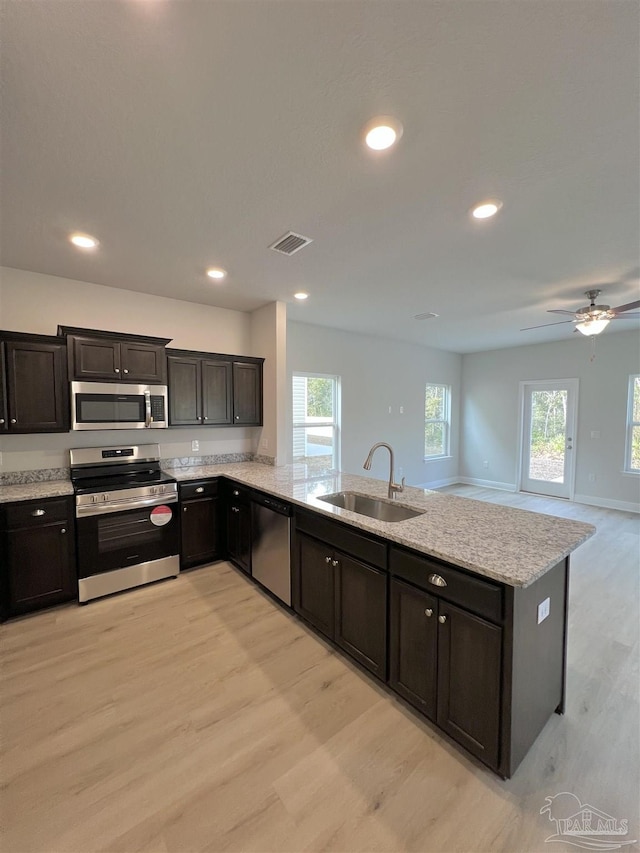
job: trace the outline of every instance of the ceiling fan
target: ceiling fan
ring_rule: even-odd
[[[603,304],[598,305],[594,302],[601,292],[598,288],[584,292],[590,301],[589,305],[573,311],[558,309],[551,309],[547,313],[570,315],[572,319],[563,320],[556,323],[549,323],[523,329],[521,331],[529,330],[567,323],[576,324],[574,331],[578,331],[587,336],[592,336],[600,334],[611,320],[628,319],[640,317],[640,313],[625,313],[640,307],[640,300],[635,301],[612,308]]]

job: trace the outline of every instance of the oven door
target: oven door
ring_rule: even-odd
[[[78,577],[84,578],[115,570],[179,555],[179,522],[178,503],[168,503],[159,505],[135,508],[109,513],[78,517],[76,521],[78,552]]]

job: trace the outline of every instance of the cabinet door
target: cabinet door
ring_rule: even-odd
[[[335,629],[335,569],[332,563],[334,556],[331,548],[325,544],[299,533],[297,539],[298,554],[297,569],[298,573],[297,600],[294,604],[294,609],[321,632],[333,640]]]
[[[205,425],[232,424],[231,362],[202,359],[202,391],[203,421]]]
[[[133,342],[120,342],[121,375],[124,381],[136,381],[149,384],[166,384],[166,352],[164,346]]]
[[[387,670],[387,573],[337,552],[335,556],[335,591],[336,609],[335,640],[341,647],[382,680],[386,680]]]
[[[0,341],[0,432],[6,431],[8,428],[8,415],[7,400],[5,376],[6,375],[5,356],[5,347],[4,343]]]
[[[436,717],[437,663],[438,637],[438,603],[434,597],[392,577],[390,584],[390,685],[403,697],[428,717],[435,721]]]
[[[69,339],[73,341],[74,368],[73,373],[75,380],[100,380],[117,381],[121,379],[120,349],[120,343],[106,339],[74,337]]]
[[[66,348],[64,344],[6,341],[9,428],[13,431],[28,432],[42,432],[69,431],[68,383],[66,377]]]
[[[438,632],[439,651],[438,658],[438,697],[437,722],[447,733],[490,766],[497,767],[499,755],[500,705],[502,629],[457,607],[440,601]]]
[[[232,498],[228,509],[227,544],[228,558],[249,575],[251,572],[251,511],[250,504],[243,501],[239,501]]]
[[[169,356],[168,360],[169,420],[169,425],[198,425],[202,423],[201,376],[201,362],[199,358]]]
[[[219,502],[217,498],[206,498],[190,501],[183,501],[181,509],[181,566],[185,568],[210,562],[217,558],[219,551],[219,531],[218,514]]]
[[[238,425],[260,425],[262,421],[262,364],[250,362],[233,362],[233,422]]]
[[[23,613],[77,597],[77,584],[73,533],[65,521],[39,527],[19,528],[5,533],[7,559],[9,610],[12,614]]]

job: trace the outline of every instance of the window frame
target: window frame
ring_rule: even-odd
[[[296,421],[294,417],[293,394],[293,386],[295,378],[315,379],[314,378],[331,380],[333,384],[333,397],[332,402],[333,420],[321,425],[333,428],[332,468],[339,470],[340,466],[341,444],[341,379],[339,375],[314,372],[298,371],[293,370],[291,374],[290,390],[292,395],[291,416],[291,458],[293,463],[300,462],[293,456],[293,439],[296,428],[305,428],[311,425],[304,421]]]
[[[427,418],[425,412],[423,429],[425,429],[428,423],[442,424],[444,428],[444,445],[442,453],[430,455],[426,455],[426,436],[423,436],[423,462],[430,462],[450,458],[451,406],[451,385],[441,382],[426,382],[424,388],[424,398],[423,403],[426,408],[426,396],[428,387],[435,387],[444,389],[444,412],[442,418]]]
[[[640,380],[640,374],[630,374],[628,382],[627,408],[624,470],[625,474],[640,475],[640,467],[636,468],[632,467],[632,460],[633,438],[634,427],[640,429],[640,421],[633,421],[634,401],[634,393],[636,384],[636,380]]]

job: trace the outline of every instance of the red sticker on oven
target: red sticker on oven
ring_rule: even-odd
[[[172,511],[170,507],[166,505],[162,505],[154,508],[150,514],[150,522],[156,526],[163,526],[169,523],[172,517]]]

